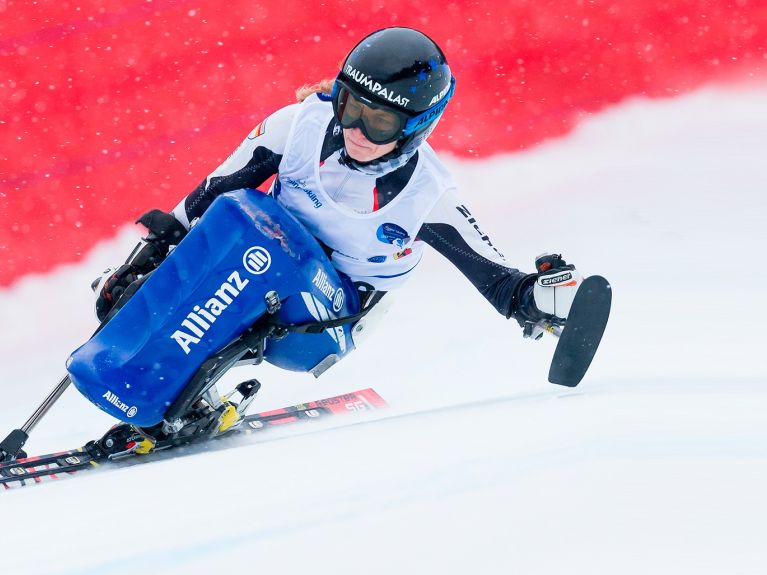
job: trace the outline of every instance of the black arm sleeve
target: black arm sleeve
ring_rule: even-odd
[[[259,146],[254,149],[251,157],[244,166],[231,173],[223,175],[213,175],[201,182],[193,192],[186,197],[184,205],[189,220],[199,217],[208,208],[215,198],[224,193],[244,188],[256,188],[265,182],[268,178],[277,173],[282,156],[264,147]]]
[[[525,306],[524,297],[535,278],[534,274],[527,274],[516,269],[507,267],[482,255],[473,249],[458,230],[448,223],[424,223],[417,237],[431,246],[455,265],[490,303],[505,317],[516,317]],[[471,231],[479,234],[480,241],[485,236],[472,227]]]

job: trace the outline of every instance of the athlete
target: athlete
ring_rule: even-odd
[[[96,314],[102,321],[128,285],[156,267],[219,195],[244,188],[260,188],[271,176],[276,176],[268,191],[283,207],[293,214],[322,246],[334,268],[357,286],[361,307],[379,306],[383,295],[397,289],[415,270],[427,244],[451,261],[503,316],[516,319],[528,335],[540,336],[534,328],[542,319],[566,319],[581,276],[558,255],[545,255],[536,261],[537,272],[527,274],[509,266],[458,194],[454,180],[427,142],[454,93],[456,83],[442,51],[428,36],[416,30],[398,27],[376,31],[359,42],[347,56],[336,78],[297,91],[299,102],[282,108],[257,125],[236,150],[169,214],[154,209],[140,218],[150,233],[118,270],[110,270],[93,284],[97,294]]]

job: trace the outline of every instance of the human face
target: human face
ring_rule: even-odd
[[[354,160],[360,162],[369,162],[377,159],[394,150],[397,144],[397,141],[379,145],[370,142],[359,128],[342,129],[347,154]]]
[[[360,128],[368,141],[376,145],[380,145],[400,140],[404,135],[404,128],[408,119],[404,113],[376,103],[362,95],[356,94],[342,82],[337,79],[333,91],[333,106],[336,118],[343,128]]]

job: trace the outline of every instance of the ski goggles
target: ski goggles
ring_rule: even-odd
[[[332,95],[334,111],[337,119],[343,128],[359,128],[370,142],[378,145],[387,144],[407,137],[434,121],[441,115],[454,92],[456,79],[452,78],[450,86],[444,98],[434,106],[416,115],[412,115],[377,103],[361,95],[349,87],[345,82],[338,80],[334,83]]]

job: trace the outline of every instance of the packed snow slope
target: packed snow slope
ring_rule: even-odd
[[[401,293],[388,319],[364,346],[318,380],[265,367],[243,368],[228,381],[257,377],[265,384],[256,411],[372,386],[392,407],[352,426],[342,419],[236,442],[231,448],[111,471],[106,469],[42,485],[1,493],[3,572],[75,574],[158,573],[383,573],[754,574],[764,572],[767,465],[767,341],[759,323],[767,280],[763,221],[767,200],[767,89],[707,90],[669,101],[632,100],[584,123],[570,136],[525,153],[472,163],[448,159],[472,212],[512,264],[528,270],[540,251],[561,251],[585,273],[608,276],[614,288],[614,309],[603,344],[586,379],[573,391],[545,382],[554,341],[524,342],[516,324],[500,317],[455,270],[433,253]],[[28,277],[0,293],[2,379],[0,385],[0,433],[20,425],[63,372],[64,359],[94,328],[88,284],[94,274],[124,257],[138,233],[130,227],[115,242],[100,245],[85,262],[45,277]],[[35,453],[77,446],[101,433],[111,421],[71,389],[35,431],[27,446]]]

